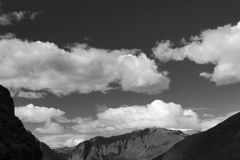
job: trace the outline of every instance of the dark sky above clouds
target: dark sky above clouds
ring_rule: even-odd
[[[108,136],[146,127],[187,128],[202,130],[209,128],[239,110],[240,98],[239,74],[240,32],[238,23],[240,19],[240,3],[233,0],[204,1],[178,0],[140,0],[136,1],[122,0],[17,0],[1,0],[0,29],[1,38],[0,43],[1,67],[0,83],[11,89],[17,109],[16,114],[33,133],[41,140],[51,145],[62,144],[72,145],[92,136],[101,135]]]

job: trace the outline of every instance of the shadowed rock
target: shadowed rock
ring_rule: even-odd
[[[168,151],[162,155],[153,160],[239,160],[240,158],[240,113],[237,113],[223,122],[212,128],[204,132],[194,135],[188,137],[182,141],[176,144]]]
[[[4,87],[0,85],[0,139],[0,160],[41,160],[42,158],[42,154],[40,149],[39,142],[31,133],[31,132],[26,130],[23,125],[21,121],[15,116],[14,111],[14,103],[7,88]]]

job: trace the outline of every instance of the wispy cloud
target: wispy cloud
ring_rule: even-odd
[[[20,11],[18,12],[14,12],[4,13],[0,14],[0,25],[5,26],[13,25],[14,24],[21,21],[21,20],[25,19],[29,19],[34,20],[37,15],[39,15],[39,13],[31,13],[24,11]]]
[[[103,112],[107,110],[108,110],[108,108],[105,104],[101,105],[97,104],[95,105],[96,107],[98,112]]]
[[[188,108],[186,109],[197,111],[204,111],[215,110],[212,108],[205,108],[201,107],[203,108]]]
[[[211,117],[209,118],[215,117],[211,114],[203,114],[204,117]]]
[[[20,92],[11,92],[11,96],[16,97],[26,98],[31,99],[35,99],[44,98],[44,97],[46,94],[42,92],[32,92],[26,91],[28,92],[22,91],[18,91]]]

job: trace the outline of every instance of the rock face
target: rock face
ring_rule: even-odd
[[[223,122],[212,128],[204,132],[194,135],[188,137],[182,141],[176,144],[168,151],[162,155],[153,160],[239,160],[240,158],[240,113],[237,113]]]
[[[74,148],[68,160],[146,160],[151,159],[163,153],[170,148],[176,143],[182,140],[186,136],[183,132],[179,131],[175,131],[161,128],[149,128],[147,129],[141,130],[119,136],[115,136],[107,138],[101,137],[96,137],[89,140],[81,143]]]
[[[10,92],[4,87],[0,85],[0,139],[0,159],[3,160],[41,160],[42,158],[42,154],[39,146],[39,142],[30,132],[25,129],[21,121],[15,116],[14,111],[14,104],[13,100],[10,95]]]
[[[66,149],[62,151],[61,149],[57,149],[57,151],[53,150],[48,146],[45,143],[41,142],[40,145],[41,150],[43,154],[43,159],[41,160],[67,160],[70,154],[70,151],[72,150],[66,150]]]

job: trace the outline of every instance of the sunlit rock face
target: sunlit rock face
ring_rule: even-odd
[[[223,122],[212,128],[204,132],[190,136],[182,141],[177,143],[169,150],[165,153],[154,159],[155,160],[236,160],[240,159],[240,113],[237,113]]]
[[[69,160],[149,160],[163,153],[170,148],[176,143],[182,140],[186,136],[183,132],[179,131],[175,131],[161,128],[150,128],[141,130],[119,136],[115,136],[107,138],[103,137],[95,137],[87,141],[85,141],[76,146],[70,155]]]
[[[14,111],[14,103],[7,88],[4,87],[0,85],[0,159],[3,160],[41,160],[42,158],[42,154],[40,149],[39,142],[30,132],[25,129],[21,121],[15,116]]]

